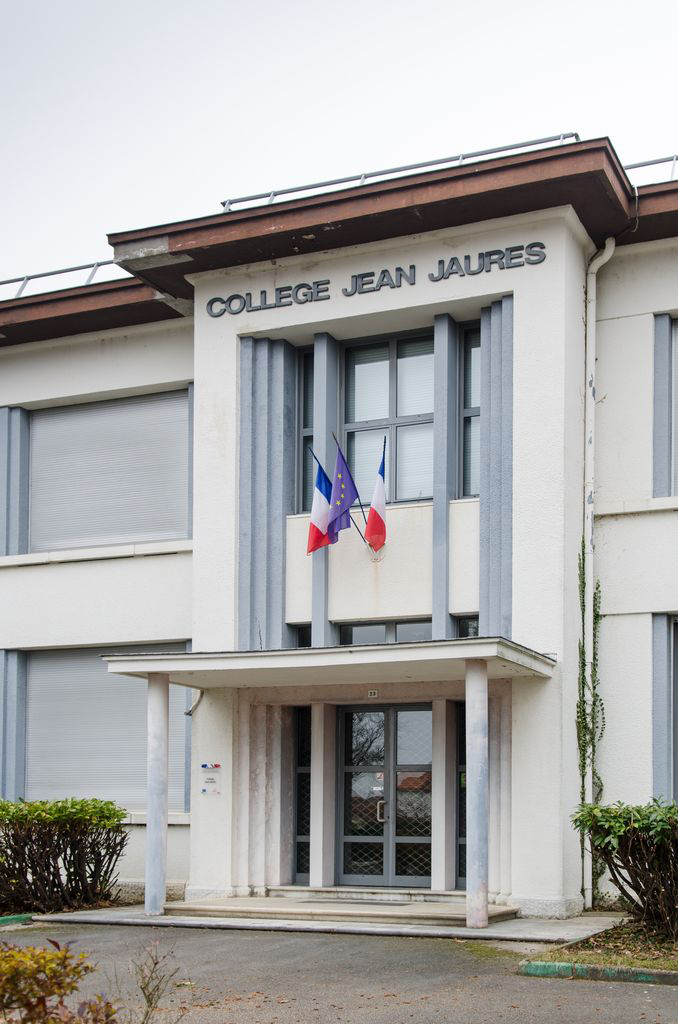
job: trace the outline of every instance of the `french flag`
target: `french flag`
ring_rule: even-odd
[[[365,530],[365,539],[375,552],[384,546],[386,538],[385,479],[385,441],[384,448],[375,486],[370,509]]]
[[[313,497],[308,537],[307,554],[311,554],[315,550],[335,542],[338,538],[336,532],[328,529],[332,483],[322,467],[318,464]]]

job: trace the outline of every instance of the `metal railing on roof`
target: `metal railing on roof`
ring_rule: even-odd
[[[468,161],[515,151],[521,149],[528,149],[553,143],[562,144],[569,140],[580,141],[580,135],[574,131],[546,137],[467,153],[462,153],[443,158],[357,174],[299,186],[272,190],[268,192],[223,200],[221,204],[225,214],[229,212],[235,204],[255,203],[266,199],[266,205],[272,205],[278,198],[295,194],[315,191],[355,183],[359,187],[371,179],[388,177],[447,164],[460,166]]]
[[[678,154],[674,154],[674,155],[661,158],[633,163],[624,165],[624,170],[628,171],[630,170],[663,164],[667,163],[671,163],[671,170],[669,180],[674,180],[675,171],[678,158]]]
[[[109,259],[86,264],[26,275],[10,279],[0,280],[0,287],[18,283],[19,287],[13,298],[20,298],[29,282],[39,279],[83,271],[90,271],[83,285],[88,285],[92,283],[96,274],[101,267],[115,265],[115,260]]]

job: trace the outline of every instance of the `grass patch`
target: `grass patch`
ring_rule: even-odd
[[[459,945],[467,952],[481,959],[488,959],[514,957],[518,954],[510,950],[497,948],[489,944],[489,940],[470,940],[454,939],[455,943]]]
[[[581,942],[540,954],[534,958],[542,961],[645,968],[649,969],[678,971],[678,943],[647,929],[635,922],[626,922],[597,934]]]

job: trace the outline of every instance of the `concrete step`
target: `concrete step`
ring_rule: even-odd
[[[317,887],[293,885],[267,886],[266,895],[270,897],[296,900],[319,900],[325,902],[330,900],[356,902],[360,901],[392,903],[426,902],[437,903],[463,903],[465,899],[465,890],[435,891],[423,888],[346,886]]]
[[[239,897],[216,902],[172,902],[165,905],[164,911],[167,916],[180,917],[207,917],[252,920],[277,920],[291,923],[304,921],[357,923],[372,922],[391,926],[426,925],[449,927],[465,925],[465,902],[452,903],[410,902],[399,904],[360,900],[353,904],[346,901],[310,899],[306,901],[263,897]],[[517,913],[516,908],[491,906],[489,910],[490,922],[512,919]]]

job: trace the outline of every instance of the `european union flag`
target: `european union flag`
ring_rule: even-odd
[[[341,449],[337,445],[337,451],[330,503],[328,526],[328,534],[336,536],[338,532],[351,526],[350,510],[358,495],[353,479]]]

